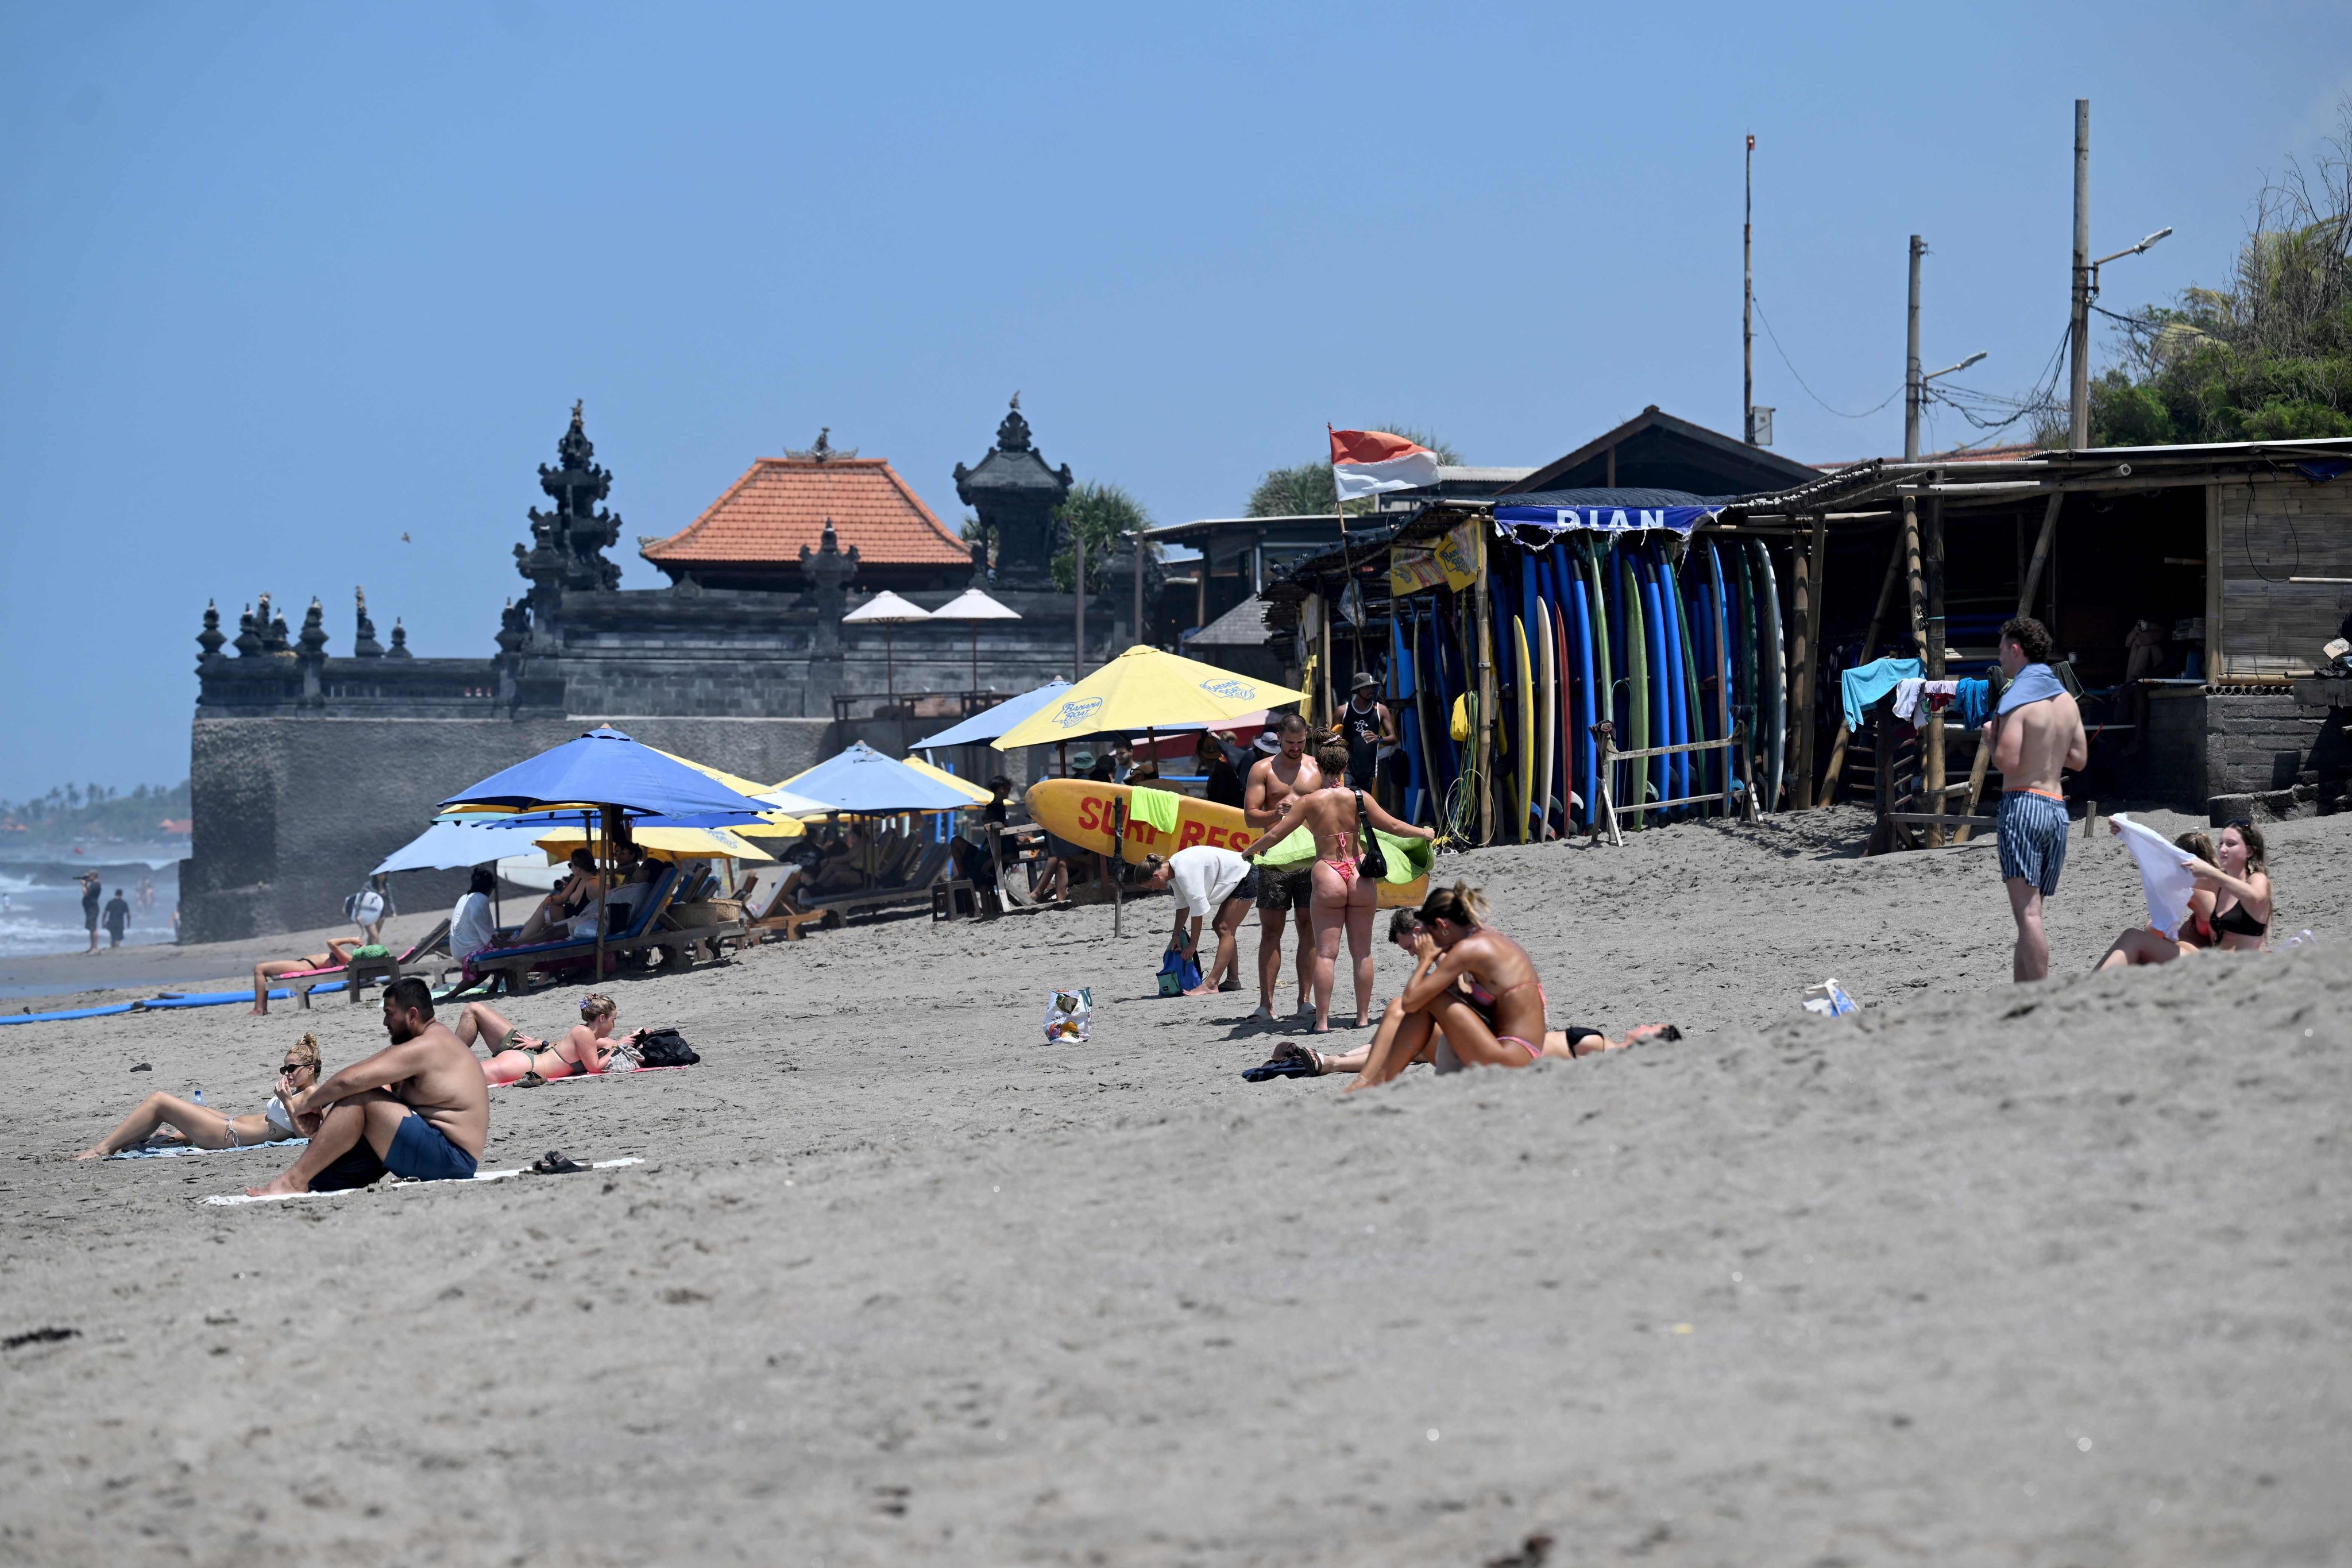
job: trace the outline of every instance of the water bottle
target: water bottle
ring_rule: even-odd
[[[192,1091],[192,1104],[202,1108],[205,1103],[203,1092],[200,1087]]]

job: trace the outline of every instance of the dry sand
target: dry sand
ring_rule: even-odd
[[[1168,905],[1135,907],[1118,942],[1107,910],[830,932],[701,974],[622,985],[624,1023],[674,1022],[709,1058],[696,1070],[495,1094],[490,1164],[644,1154],[628,1171],[220,1209],[194,1203],[273,1169],[270,1152],[81,1165],[64,1161],[151,1086],[257,1103],[286,1039],[313,1026],[340,1062],[380,1040],[372,1012],[334,1004],[265,1024],[225,1009],[0,1028],[11,1150],[0,1181],[0,1337],[56,1325],[79,1335],[0,1353],[0,1561],[34,1563],[1488,1563],[1540,1531],[1563,1563],[2305,1563],[2352,1561],[2352,1177],[2344,1141],[2352,1026],[2352,817],[2273,829],[2282,930],[2319,929],[2316,951],[2079,978],[2139,900],[2121,848],[2080,842],[2052,916],[2061,982],[2021,992],[2006,984],[2008,922],[1990,847],[1855,861],[1860,816],[1841,810],[1749,829],[1689,826],[1605,847],[1496,850],[1441,863],[1480,882],[1544,966],[1556,1022],[1679,1022],[1688,1039],[1594,1060],[1406,1081],[1343,1100],[1334,1081],[1245,1087],[1235,1073],[1265,1054],[1243,999],[1145,1000]],[[1090,1047],[1039,1042],[1045,991],[1090,984],[1100,1005]],[[1802,1016],[1799,989],[1833,973],[1866,1006],[1851,1020]],[[523,1002],[528,1025],[562,1023],[570,990]]]

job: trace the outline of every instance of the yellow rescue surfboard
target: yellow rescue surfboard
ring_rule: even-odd
[[[1024,798],[1032,820],[1057,837],[1094,853],[1110,853],[1113,821],[1125,820],[1121,858],[1139,865],[1151,853],[1168,857],[1178,849],[1203,844],[1230,848],[1253,842],[1259,835],[1246,825],[1241,809],[1178,795],[1174,829],[1167,831],[1132,816],[1132,786],[1072,779],[1048,779],[1029,786]],[[1427,895],[1429,847],[1419,839],[1401,840],[1383,834],[1382,845],[1392,865],[1402,865],[1401,855],[1414,856],[1418,874],[1406,882],[1384,881],[1379,887],[1380,907],[1418,906]],[[1291,848],[1287,842],[1276,852],[1278,856]],[[1303,829],[1292,837],[1307,838]]]

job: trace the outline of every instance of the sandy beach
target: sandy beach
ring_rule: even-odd
[[[1444,858],[1541,963],[1555,1024],[1678,1023],[1683,1042],[1340,1097],[1339,1080],[1244,1085],[1275,1033],[1244,1019],[1253,996],[1150,997],[1168,903],[1092,909],[939,925],[917,916],[762,949],[695,975],[619,984],[623,1026],[675,1025],[707,1058],[690,1070],[493,1092],[489,1170],[546,1152],[646,1163],[596,1174],[393,1189],[240,1208],[202,1205],[274,1172],[281,1152],[69,1163],[151,1088],[257,1110],[281,1048],[307,1027],[338,1065],[382,1043],[376,1012],[331,1000],[259,1021],[229,1007],[0,1028],[12,1144],[0,1183],[0,1563],[1490,1564],[1548,1535],[1553,1563],[2338,1563],[2351,1561],[2352,1171],[2343,1130],[2352,1068],[2352,817],[2271,826],[2280,935],[2312,927],[2315,948],[2084,977],[2116,931],[2145,919],[2129,857],[2105,835],[2076,842],[2051,919],[2056,982],[2008,984],[2010,928],[1992,845],[1860,861],[1864,816],[1848,807],[1745,826],[1689,825],[1604,845],[1507,848]],[[1092,1043],[1047,1047],[1038,1020],[1053,985],[1093,987]],[[1834,974],[1864,1007],[1846,1020],[1802,1014],[1802,987]],[[176,949],[171,973],[236,975],[261,954]],[[525,998],[514,1013],[534,1033],[567,1023],[577,987]],[[1381,950],[1381,996],[1402,984],[1404,960]],[[94,985],[142,983],[89,959]]]

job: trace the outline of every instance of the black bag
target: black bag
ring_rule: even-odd
[[[1362,790],[1352,791],[1356,801],[1360,844],[1364,847],[1358,864],[1359,874],[1365,879],[1377,882],[1384,878],[1388,869],[1384,851],[1368,820],[1364,809]]]
[[[691,1066],[702,1059],[673,1027],[644,1030],[637,1042],[639,1059],[643,1068],[665,1068]]]

